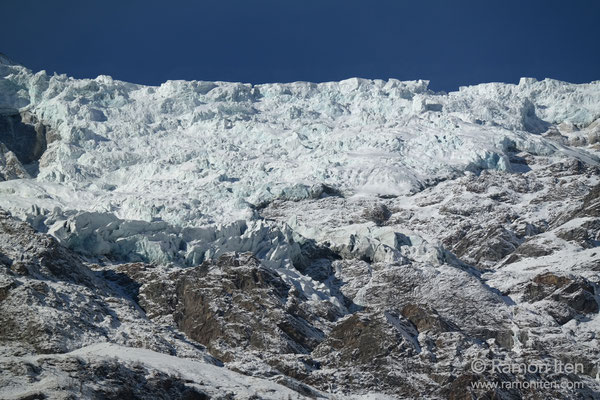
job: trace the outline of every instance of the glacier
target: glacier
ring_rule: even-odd
[[[468,361],[479,355],[517,360],[551,357],[586,362],[585,397],[598,395],[598,329],[600,217],[597,206],[600,180],[600,81],[582,84],[522,78],[518,84],[485,83],[447,93],[430,91],[428,81],[349,79],[338,82],[253,84],[197,81],[168,81],[157,87],[122,82],[103,75],[91,80],[33,71],[0,55],[0,208],[7,237],[25,225],[70,251],[95,284],[82,290],[52,271],[20,275],[18,252],[0,234],[0,263],[17,272],[0,282],[0,306],[4,293],[21,290],[20,299],[36,299],[34,278],[48,281],[45,291],[94,300],[95,307],[108,310],[103,325],[57,349],[44,349],[60,364],[80,355],[87,361],[115,357],[169,374],[181,367],[185,378],[201,382],[203,369],[211,387],[201,389],[218,398],[218,364],[208,353],[225,360],[228,390],[251,399],[253,385],[268,399],[278,389],[287,396],[361,398],[414,397],[423,386],[436,399],[464,389],[450,377],[466,377]],[[248,340],[238,328],[245,323],[220,314],[224,306],[255,317],[273,330]],[[370,342],[376,341],[389,352],[389,367],[371,366]],[[65,331],[40,316],[40,322],[65,335]],[[0,361],[20,356],[4,348]],[[280,355],[268,346],[295,350]],[[77,317],[86,321],[86,312],[77,307]],[[211,327],[206,333],[189,320]],[[35,352],[27,360],[43,363]],[[357,328],[356,340],[344,333]],[[53,314],[47,302],[37,307]],[[208,347],[198,350],[187,339]]]
[[[249,85],[240,83],[169,81],[156,88],[116,81],[107,76],[80,80],[42,71],[35,73],[17,64],[0,64],[0,106],[4,114],[18,112],[48,129],[47,149],[36,163],[32,180],[2,182],[0,206],[20,216],[44,213],[49,225],[69,220],[71,211],[87,212],[88,217],[109,214],[96,220],[99,229],[116,229],[105,218],[142,221],[128,235],[150,237],[163,226],[158,221],[181,227],[215,226],[256,218],[256,209],[278,199],[300,200],[328,195],[326,187],[346,197],[403,196],[413,194],[438,182],[485,169],[512,171],[515,167],[510,161],[510,153],[521,151],[550,156],[571,156],[597,165],[598,155],[549,140],[538,134],[552,124],[573,127],[566,135],[571,142],[597,140],[597,126],[589,126],[600,117],[600,82],[578,85],[551,80],[521,79],[518,85],[493,83],[468,87],[446,94],[429,91],[427,81],[370,80],[354,78],[339,82]],[[168,242],[182,239],[163,236],[158,247],[169,247],[169,251],[140,250],[143,259],[165,261],[174,250]],[[124,233],[105,233],[122,239]],[[101,255],[107,246],[97,245]],[[53,232],[60,228],[47,226]]]

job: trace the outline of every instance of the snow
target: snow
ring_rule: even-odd
[[[283,400],[290,398],[308,398],[286,387],[271,381],[243,375],[222,367],[194,360],[172,356],[147,349],[127,347],[107,342],[102,342],[83,347],[68,353],[58,354],[47,354],[36,356],[10,357],[15,361],[24,361],[35,364],[38,359],[65,359],[73,357],[89,360],[117,359],[121,363],[126,365],[139,364],[150,370],[157,370],[185,381],[211,396],[222,396],[227,393],[235,393],[236,398],[244,399],[253,396],[259,396],[264,399]],[[63,377],[55,376],[54,379],[46,378],[31,384],[26,388],[16,385],[11,385],[0,389],[0,395],[4,398],[17,398],[28,393],[38,393],[48,387],[56,386]],[[329,397],[323,393],[322,398]]]
[[[232,392],[239,396],[249,397],[253,395],[257,395],[265,399],[286,399],[290,396],[296,397],[298,393],[286,387],[270,381],[242,375],[225,368],[192,360],[175,357],[145,349],[125,347],[109,343],[99,343],[79,349],[67,354],[86,358],[97,357],[117,358],[126,363],[138,362],[150,369],[155,369],[181,378],[185,380],[193,382],[210,395]]]

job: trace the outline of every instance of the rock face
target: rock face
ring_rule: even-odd
[[[0,60],[0,271],[0,398],[276,398],[421,398],[444,399],[599,398],[600,166],[597,139],[600,116],[600,85],[523,79],[518,85],[483,84],[447,94],[430,92],[426,82],[349,80],[324,84],[297,83],[256,86],[221,82],[168,82],[158,87],[133,85],[102,76],[90,81],[54,76]],[[552,367],[533,371],[510,367],[542,364]],[[556,363],[575,365],[574,371],[557,368]]]
[[[48,144],[54,140],[59,139],[43,123],[39,122],[36,116],[26,111],[20,112],[18,110],[0,107],[0,180],[8,180],[26,178],[30,178],[32,174],[36,174],[38,170],[38,161],[46,150]]]
[[[220,257],[215,263],[207,262],[198,267],[190,268],[171,273],[167,286],[151,274],[140,281],[148,281],[141,286],[139,293],[140,305],[154,316],[171,316],[177,327],[191,338],[207,346],[211,352],[224,361],[234,361],[237,351],[253,351],[276,354],[299,353],[309,353],[323,336],[322,332],[302,317],[317,320],[317,316],[302,312],[298,291],[290,288],[277,273],[261,265],[259,261],[250,254],[235,255],[229,254]]]
[[[23,164],[29,164],[40,159],[47,147],[47,136],[46,127],[42,124],[36,121],[36,117],[31,114],[25,112],[21,114],[16,110],[5,110],[0,111],[0,140],[8,149],[12,151]]]

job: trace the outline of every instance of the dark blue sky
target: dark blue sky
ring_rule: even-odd
[[[0,51],[35,70],[64,73],[77,77],[95,77],[100,74],[110,75],[117,79],[146,84],[158,84],[168,79],[223,80],[258,83],[296,81],[330,81],[356,76],[367,78],[430,79],[432,90],[453,90],[462,85],[493,81],[516,82],[520,76],[548,77],[574,82],[583,82],[600,79],[600,0],[505,0],[501,1],[483,0],[344,1],[310,0],[129,1],[0,0]]]

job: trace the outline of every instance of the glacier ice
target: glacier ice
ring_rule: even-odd
[[[428,90],[428,81],[369,80],[353,78],[339,82],[254,85],[228,82],[170,81],[155,87],[120,82],[103,75],[93,79],[76,79],[43,71],[35,73],[22,66],[7,62],[0,64],[0,108],[25,112],[44,126],[50,139],[31,180],[0,182],[0,205],[18,215],[48,225],[44,228],[70,245],[97,254],[134,254],[145,260],[168,262],[179,259],[192,264],[221,252],[205,246],[207,238],[198,239],[183,233],[185,229],[208,229],[213,243],[223,231],[216,226],[237,226],[237,237],[243,237],[238,220],[256,224],[257,210],[276,200],[297,201],[331,195],[372,198],[409,195],[445,179],[487,169],[512,171],[511,153],[522,151],[543,155],[563,154],[597,164],[598,158],[585,150],[563,146],[540,135],[546,126],[567,123],[584,130],[600,118],[600,83],[575,85],[553,80],[522,79],[518,85],[494,83],[477,85],[446,94]],[[79,244],[71,241],[67,232],[77,231]],[[28,178],[17,166],[11,176]],[[347,231],[340,245],[352,238]],[[1,160],[11,160],[10,153],[4,153]],[[37,216],[30,212],[37,207]]]

